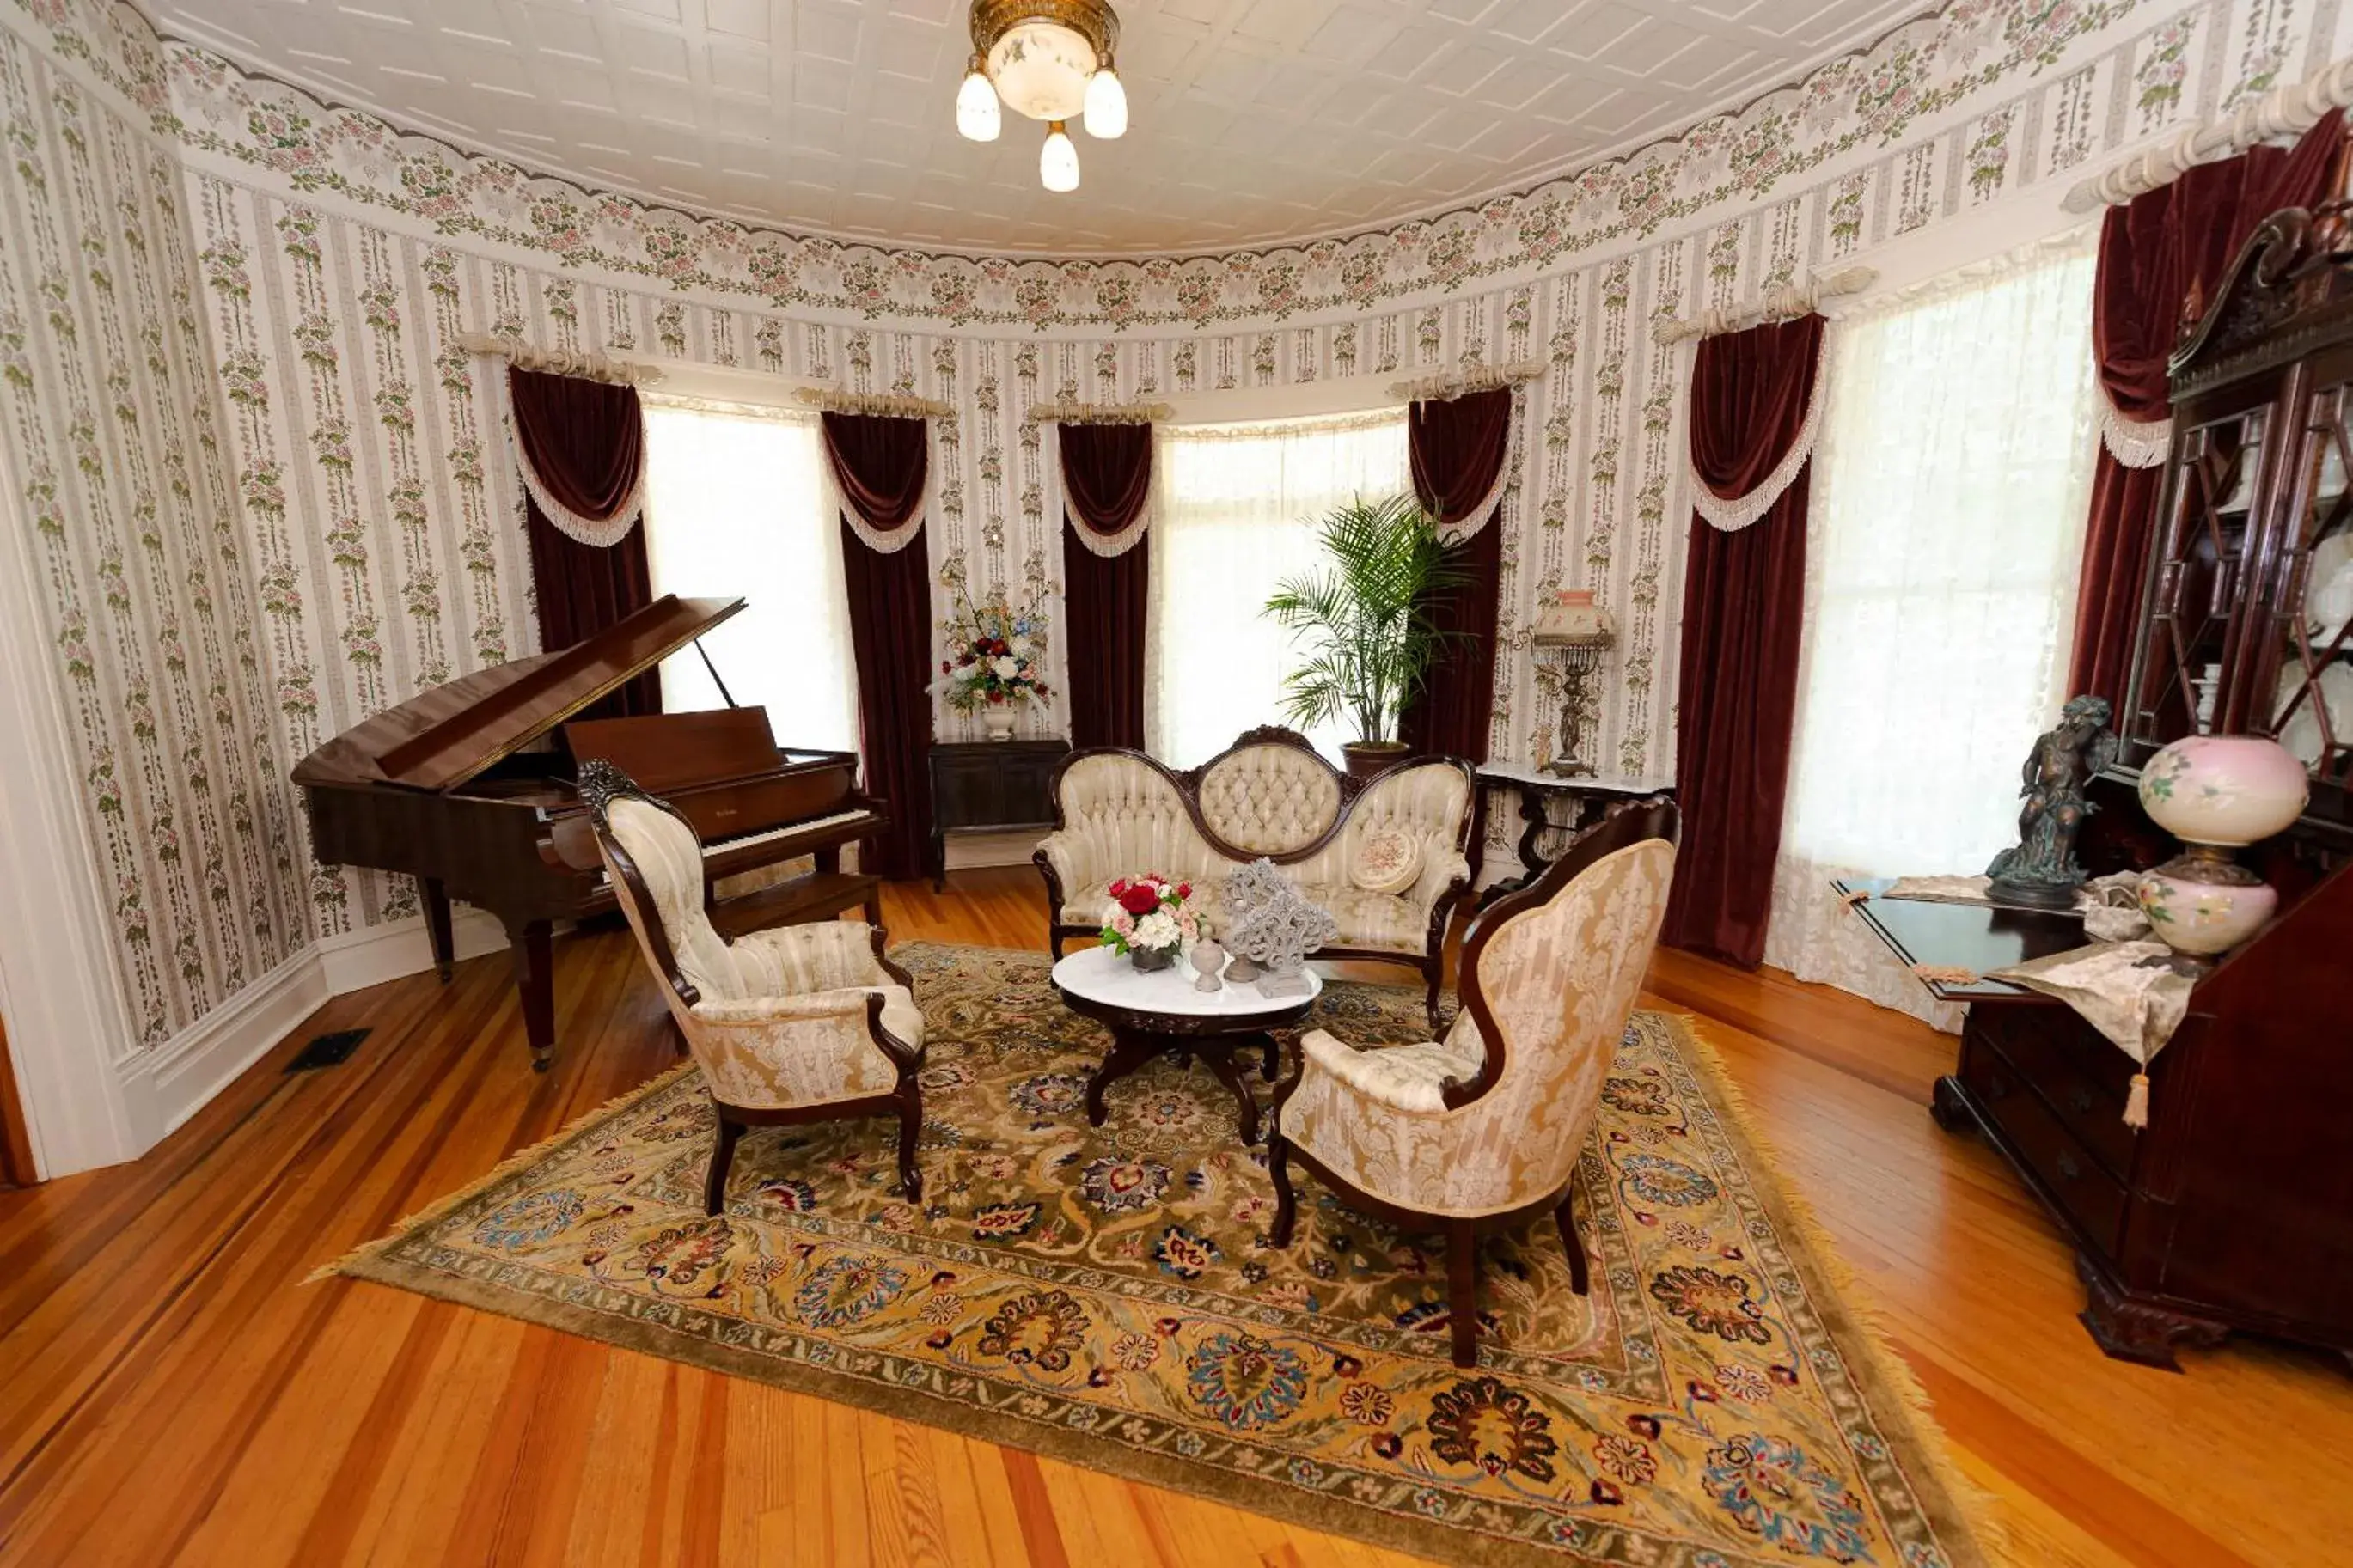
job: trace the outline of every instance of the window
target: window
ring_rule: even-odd
[[[1249,727],[1281,722],[1282,679],[1290,666],[1291,635],[1260,612],[1279,581],[1315,563],[1315,523],[1325,510],[1355,496],[1391,495],[1409,486],[1404,412],[1389,411],[1333,418],[1163,428],[1156,438],[1146,670],[1147,744],[1153,755],[1175,766],[1194,766],[1222,750]],[[1335,760],[1341,742],[1355,739],[1343,721],[1311,731],[1310,739]]]
[[[1810,510],[1806,620],[1794,751],[1767,961],[1927,1016],[1935,1005],[1839,907],[1824,883],[1833,874],[1977,874],[2015,835],[2020,764],[2060,706],[2096,437],[2090,337],[2093,257],[2072,246],[1906,304],[1834,323],[1828,352],[1829,389]]]
[[[780,745],[849,751],[858,746],[855,666],[849,629],[839,523],[829,510],[818,424],[814,416],[648,399],[645,407],[649,469],[646,523],[654,593],[745,598],[747,607],[702,640],[737,703],[764,706]],[[725,706],[702,659],[689,648],[664,662],[663,705],[672,712]]]

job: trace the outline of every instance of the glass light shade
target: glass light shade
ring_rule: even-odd
[[[1127,104],[1124,88],[1111,65],[1105,64],[1089,81],[1085,90],[1083,121],[1084,127],[1090,135],[1099,139],[1116,139],[1124,133],[1128,119]]]
[[[2237,847],[2251,844],[2285,830],[2302,813],[2308,800],[2309,776],[2304,765],[2276,742],[2255,735],[2191,735],[2165,746],[2144,766],[2138,786],[2139,802],[2153,821],[2188,844]]]
[[[1540,606],[1531,640],[1537,646],[1564,647],[1607,647],[1613,643],[1617,627],[1609,611],[1595,603],[1590,590],[1561,590]]]
[[[956,120],[959,132],[967,139],[984,142],[995,141],[1000,133],[1001,117],[997,94],[976,64],[964,79],[956,98]]]
[[[1047,20],[1021,21],[995,42],[987,56],[987,74],[1004,105],[1031,119],[1049,121],[1062,121],[1080,115],[1085,104],[1088,83],[1101,65],[1092,45],[1080,33]]]
[[[1041,150],[1039,171],[1042,184],[1050,192],[1065,193],[1075,190],[1080,184],[1080,167],[1075,147],[1060,121],[1053,123]]]

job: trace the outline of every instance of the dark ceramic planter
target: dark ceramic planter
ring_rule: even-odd
[[[1371,778],[1410,755],[1410,747],[1403,742],[1352,742],[1342,744],[1347,774],[1359,778]]]

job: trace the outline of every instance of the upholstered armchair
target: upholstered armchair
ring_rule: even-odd
[[[1221,921],[1219,889],[1234,868],[1264,856],[1308,899],[1334,915],[1339,936],[1316,956],[1372,960],[1411,966],[1423,975],[1431,1028],[1436,1029],[1446,930],[1472,881],[1468,852],[1475,812],[1472,768],[1460,758],[1410,758],[1367,780],[1348,776],[1324,760],[1301,734],[1270,726],[1244,733],[1232,747],[1195,769],[1176,772],[1142,752],[1115,747],[1074,752],[1060,763],[1053,783],[1056,826],[1033,856],[1048,887],[1050,951],[1059,955],[1063,941],[1099,930],[1111,879],[1153,871],[1194,883],[1197,910],[1215,928]]]
[[[913,1160],[923,1116],[917,1075],[923,1061],[923,1022],[907,973],[883,957],[883,931],[864,922],[824,921],[751,932],[729,942],[712,925],[698,837],[682,815],[645,793],[610,763],[584,763],[579,780],[611,884],[648,966],[657,978],[685,1047],[702,1070],[719,1123],[705,1189],[707,1213],[721,1213],[733,1152],[746,1126],[894,1114],[900,1119],[898,1163],[903,1196],[920,1203],[922,1178]]]
[[[1549,1211],[1556,1217],[1577,1294],[1588,1290],[1586,1261],[1571,1205],[1574,1173],[1597,1114],[1600,1089],[1638,995],[1665,910],[1679,821],[1672,803],[1623,810],[1579,841],[1529,887],[1489,907],[1471,924],[1459,963],[1460,1011],[1443,1040],[1359,1050],[1318,1029],[1302,1037],[1299,1065],[1275,1099],[1268,1153],[1278,1202],[1271,1241],[1290,1245],[1297,1210],[1287,1163],[1293,1158],[1348,1201],[1408,1232],[1442,1230],[1448,1238],[1450,1316],[1455,1364],[1476,1364],[1476,1232]]]

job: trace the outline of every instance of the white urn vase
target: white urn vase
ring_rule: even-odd
[[[2308,800],[2309,777],[2303,764],[2276,742],[2261,736],[2189,736],[2160,750],[2142,771],[2137,795],[2148,817],[2189,846],[2187,851],[2144,877],[2138,900],[2157,935],[2177,951],[2202,961],[2230,951],[2255,933],[2277,908],[2276,889],[2232,858],[2232,851],[2283,831],[2298,818]]]
[[[1010,742],[1015,729],[1015,719],[1011,707],[1004,705],[990,705],[982,710],[982,718],[985,734],[990,742]]]

